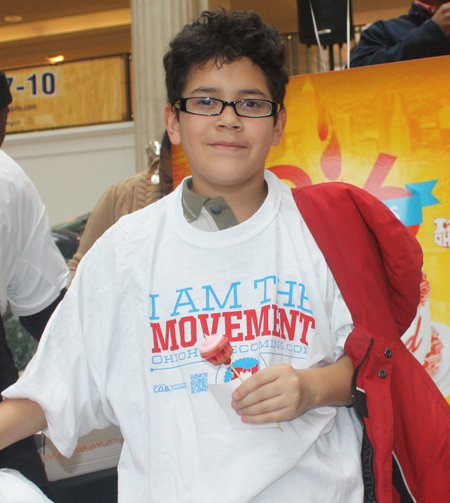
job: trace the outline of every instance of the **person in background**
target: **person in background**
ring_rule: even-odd
[[[64,296],[69,279],[69,271],[61,254],[52,239],[50,225],[44,206],[36,189],[23,170],[4,152],[0,149],[0,311],[3,316],[8,303],[13,313],[18,316],[23,326],[38,340],[56,306]],[[32,437],[28,437],[0,452],[0,468],[16,469],[48,494],[47,480],[44,468]],[[8,345],[2,321],[0,316],[0,392],[18,380],[18,372]],[[0,71],[0,147],[4,141],[9,108],[12,98],[5,74]]]
[[[427,4],[420,1],[414,1],[408,14],[387,21],[381,20],[374,23],[362,32],[360,40],[351,57],[351,67],[357,67],[446,55],[450,55],[450,2],[439,0],[428,0]]]
[[[77,251],[68,263],[71,276],[74,277],[80,261],[100,236],[123,216],[141,209],[155,202],[173,191],[171,144],[166,130],[162,138],[160,156],[151,162],[147,171],[140,172],[110,187],[100,199],[91,214],[84,231]]]

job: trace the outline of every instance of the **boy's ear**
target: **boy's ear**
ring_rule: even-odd
[[[169,103],[167,103],[164,110],[164,117],[166,129],[168,133],[169,138],[172,144],[179,145],[181,142],[179,123],[176,111]]]
[[[286,124],[287,120],[287,113],[286,109],[281,109],[277,115],[276,121],[274,125],[272,141],[272,146],[279,146]]]

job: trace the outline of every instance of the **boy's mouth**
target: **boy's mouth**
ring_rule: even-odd
[[[246,148],[246,146],[240,143],[236,142],[218,141],[219,142],[215,142],[208,144],[211,146],[220,150],[237,151]]]

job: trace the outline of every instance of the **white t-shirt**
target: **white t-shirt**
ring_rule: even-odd
[[[26,478],[19,472],[15,470],[4,468],[6,469],[0,469],[0,503],[52,503],[42,492],[39,488]]]
[[[45,208],[34,185],[17,163],[0,150],[0,313],[4,313],[8,300],[14,314],[18,316],[27,316],[38,313],[54,301],[69,281],[69,272],[62,255],[54,243],[51,234],[51,230]]]
[[[217,502],[298,503],[361,503],[363,495],[359,446],[347,407],[326,407],[310,411],[292,421],[282,423],[283,433],[279,429],[235,430],[209,391],[206,382],[219,383],[232,379],[229,367],[215,367],[200,358],[199,347],[205,333],[226,333],[232,341],[234,366],[246,373],[275,364],[288,363],[297,369],[331,363],[341,355],[345,339],[352,328],[352,319],[323,257],[299,213],[288,187],[267,171],[268,197],[255,215],[241,225],[211,234],[194,228],[183,217],[180,188],[159,202],[121,219],[94,246],[81,263],[74,282],[49,323],[37,353],[20,380],[3,394],[7,397],[27,397],[40,403],[47,416],[49,436],[63,455],[71,456],[78,436],[111,423],[119,424],[125,441],[119,465],[119,501],[124,503]]]

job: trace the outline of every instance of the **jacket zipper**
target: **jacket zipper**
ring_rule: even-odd
[[[352,378],[352,383],[351,388],[355,414],[361,426],[363,434],[363,438],[362,447],[366,445],[369,447],[368,454],[369,455],[368,459],[362,459],[363,463],[363,475],[365,474],[364,465],[365,463],[367,466],[367,474],[370,478],[370,482],[373,489],[367,494],[366,493],[367,486],[366,483],[366,476],[363,481],[365,489],[365,503],[378,503],[375,494],[375,479],[373,471],[373,448],[370,443],[366,431],[364,421],[357,407],[356,394],[356,380],[359,369],[364,362],[372,348],[374,341],[372,338],[370,344],[362,360],[361,360],[355,369]]]

